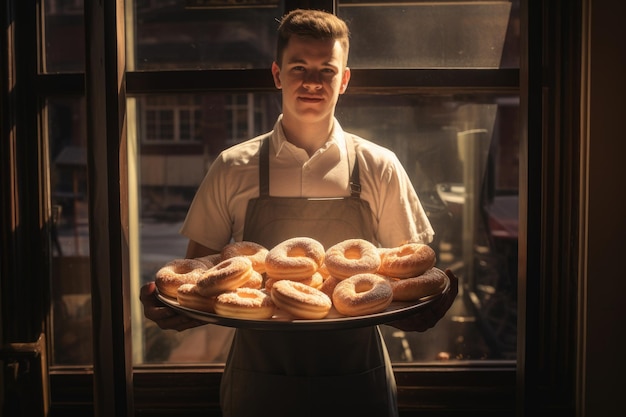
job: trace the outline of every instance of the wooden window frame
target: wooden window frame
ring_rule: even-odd
[[[10,0],[0,14],[8,29],[3,34],[2,80],[8,80],[2,89],[2,125],[16,127],[2,132],[2,200],[11,202],[2,208],[1,303],[3,316],[24,317],[19,323],[3,323],[2,341],[37,340],[44,331],[46,291],[33,297],[26,287],[47,288],[49,264],[44,259],[50,255],[43,150],[42,104],[48,96],[60,95],[86,95],[90,120],[90,216],[94,291],[98,294],[94,309],[95,369],[57,368],[49,374],[49,399],[50,415],[176,415],[183,408],[190,416],[216,412],[221,367],[143,367],[132,370],[127,332],[128,302],[124,295],[128,281],[111,278],[126,275],[127,255],[124,245],[123,189],[125,170],[123,165],[124,105],[126,94],[202,91],[207,92],[273,92],[270,70],[245,70],[245,85],[240,70],[230,70],[124,73],[117,41],[123,2],[86,2],[88,58],[85,74],[40,74],[36,55],[39,36],[37,1]],[[401,415],[432,416],[479,412],[483,415],[514,416],[522,409],[530,411],[552,411],[552,415],[571,415],[576,405],[576,359],[578,255],[572,242],[578,242],[577,181],[580,168],[579,148],[580,34],[584,0],[556,2],[522,0],[522,61],[520,70],[353,70],[353,94],[381,91],[435,94],[459,92],[520,94],[524,133],[522,138],[520,200],[520,307],[518,363],[470,363],[447,366],[396,365]],[[333,1],[302,1],[300,6],[334,9]],[[44,262],[25,265],[22,261],[34,251],[41,254]],[[34,204],[25,200],[24,195],[39,196]],[[15,276],[28,277],[24,282],[9,279]]]

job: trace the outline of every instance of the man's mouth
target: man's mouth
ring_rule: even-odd
[[[317,103],[322,101],[323,99],[320,97],[302,96],[301,97],[300,95],[299,100],[306,103]]]

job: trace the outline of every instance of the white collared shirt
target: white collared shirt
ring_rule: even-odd
[[[238,241],[242,240],[247,205],[249,200],[259,196],[259,151],[262,141],[267,137],[271,139],[270,154],[270,195],[285,197],[349,197],[349,166],[344,132],[336,119],[328,141],[310,158],[305,150],[298,148],[286,140],[279,117],[272,131],[224,150],[211,165],[194,198],[181,231],[183,235],[207,247],[218,251],[232,240]],[[379,246],[392,247],[408,242],[431,242],[434,233],[407,174],[395,154],[388,149],[353,135],[360,167],[361,197],[369,202]]]

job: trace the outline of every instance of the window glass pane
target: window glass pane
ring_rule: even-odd
[[[339,2],[338,15],[348,22],[351,30],[350,67],[357,68],[490,68],[519,67],[519,0],[507,1],[405,1],[385,3],[377,1],[344,0]]]
[[[437,266],[442,269],[450,268],[460,279],[460,294],[447,316],[433,328],[424,333],[402,332],[394,328],[383,326],[383,332],[393,361],[426,361],[444,358],[457,359],[516,359],[518,182],[519,132],[518,117],[519,105],[517,97],[471,97],[447,98],[412,96],[378,96],[344,95],[340,100],[336,114],[343,128],[392,149],[398,156],[408,173],[429,216],[436,234],[432,246],[437,255]]]
[[[278,0],[229,1],[175,0],[162,1],[148,0],[134,0],[134,7],[130,9],[134,14],[134,23],[131,19],[128,24],[134,24],[134,35],[129,44],[133,51],[135,70],[196,69],[225,68],[268,68],[274,59],[277,21],[283,13]]]
[[[157,270],[167,262],[185,256],[187,239],[178,234],[188,207],[211,162],[220,151],[234,144],[270,130],[275,123],[280,96],[276,94],[233,94],[162,96],[146,96],[131,98],[136,104],[137,121],[128,123],[131,127],[136,126],[139,148],[138,161],[140,236],[140,285],[153,280]],[[233,332],[231,328],[209,325],[181,332],[165,331],[158,328],[155,323],[144,318],[140,307],[132,313],[140,318],[132,323],[140,323],[141,329],[134,329],[133,333],[143,335],[142,343],[134,343],[134,347],[143,351],[134,353],[135,361],[139,363],[185,362],[218,363],[225,361]],[[141,122],[143,115],[147,115],[156,103],[170,114],[180,115],[173,118],[174,124],[170,127],[174,132],[194,131],[194,140],[177,139],[156,141],[151,137],[153,130]]]
[[[457,359],[516,359],[516,326],[517,216],[519,135],[517,97],[427,97],[416,95],[373,96],[348,94],[341,97],[337,116],[344,129],[391,148],[401,159],[429,215],[437,234],[432,246],[437,251],[439,268],[452,268],[469,293],[461,294],[448,314],[435,328],[423,333],[405,333],[390,327],[382,327],[393,362],[430,361],[444,358]],[[140,178],[141,268],[141,283],[154,280],[154,274],[165,262],[184,256],[187,242],[178,232],[195,191],[211,162],[223,148],[272,129],[279,107],[279,94],[219,95],[196,95],[200,100],[200,143],[194,146],[171,143],[152,144],[138,128]],[[183,332],[162,331],[152,322],[142,318],[139,333],[144,334],[143,352],[134,352],[144,363],[167,362],[220,362],[224,360],[232,335],[232,329],[211,325]],[[137,115],[150,100],[164,100],[164,97],[137,97]],[[184,102],[188,96],[167,97],[173,103]]]
[[[68,72],[83,72],[85,67],[84,20],[83,0],[45,0],[43,4],[44,8],[44,35],[45,39],[43,51],[43,60],[45,71],[49,73]]]
[[[90,288],[89,239],[85,120],[84,103],[83,99],[63,98],[53,98],[48,101],[47,109],[48,117],[48,133],[50,193],[53,223],[51,229],[52,264],[51,279],[52,303],[52,365],[83,365],[92,363],[91,293]]]

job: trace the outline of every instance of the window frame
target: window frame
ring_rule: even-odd
[[[558,415],[570,415],[575,399],[574,377],[575,357],[577,255],[569,242],[577,241],[576,209],[562,211],[564,207],[577,207],[576,182],[578,170],[577,146],[579,65],[565,65],[578,57],[581,2],[522,2],[522,61],[520,70],[353,70],[352,94],[384,90],[398,93],[503,92],[520,94],[523,132],[521,155],[519,271],[520,286],[518,363],[461,363],[450,366],[403,364],[394,367],[398,381],[401,414],[439,415],[480,410],[482,415],[515,415],[523,401],[527,409],[551,409]],[[2,34],[3,44],[31,51],[31,55],[3,54],[3,78],[20,80],[19,99],[5,86],[2,91],[2,122],[19,127],[12,135],[14,149],[3,143],[2,201],[11,201],[11,207],[3,209],[2,294],[3,314],[26,317],[27,331],[4,325],[3,340],[31,338],[47,313],[26,307],[36,305],[24,288],[34,283],[13,283],[7,288],[8,277],[23,273],[44,289],[48,278],[46,257],[49,253],[47,226],[50,214],[45,199],[45,150],[42,106],[48,96],[85,95],[85,85],[95,81],[82,74],[40,74],[36,54],[39,48],[23,48],[38,44],[40,15],[34,1],[11,0],[1,13],[4,21],[23,23],[9,35]],[[111,393],[100,387],[107,378],[120,378],[115,372],[96,365],[96,376],[91,369],[64,367],[49,372],[51,415],[90,415],[103,408],[102,394],[130,402],[136,413],[143,415],[173,415],[185,405],[190,416],[218,410],[217,399],[221,367],[140,367],[125,375],[126,384]],[[122,104],[126,94],[202,91],[207,92],[265,92],[274,90],[269,70],[210,70],[187,72],[127,72],[121,89],[111,89],[110,71],[115,72],[117,62],[116,25],[116,15],[123,0],[91,10],[91,16],[98,24],[91,29],[88,47],[95,50],[92,60],[102,55],[109,71],[99,72],[94,80],[109,87],[107,98]],[[112,205],[90,215],[90,221],[102,212],[115,224],[109,227],[92,229],[92,241],[106,242],[106,253],[93,255],[92,268],[104,265],[123,274],[126,256],[119,229],[123,221]],[[104,108],[92,107],[89,113],[106,112],[104,145],[106,157],[101,168],[119,178],[120,144],[111,139],[119,138],[120,107],[104,102]],[[129,346],[119,333],[112,343],[96,347],[98,365],[122,363],[121,371],[129,372],[128,357],[114,355],[116,346]],[[123,205],[125,199],[118,182],[92,178],[89,191],[116,196]],[[45,261],[37,266],[23,266],[15,259],[23,259],[35,248]],[[14,197],[13,185],[23,193],[40,196],[38,204],[29,205]],[[302,1],[302,6],[333,9],[333,1]],[[96,283],[122,290],[123,286],[96,273]],[[30,225],[17,233],[10,228],[16,216]],[[108,317],[116,332],[125,328],[124,320],[118,316]],[[112,305],[121,296],[105,292],[105,304]],[[6,294],[17,294],[17,302],[11,307]],[[155,402],[157,395],[164,392],[173,394]],[[246,84],[242,84],[241,71],[246,71]],[[191,388],[197,396],[182,393]],[[98,341],[103,342],[103,335],[95,335]]]

